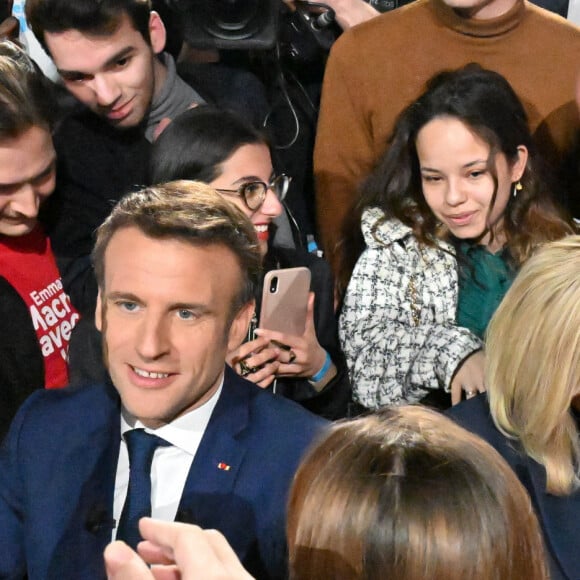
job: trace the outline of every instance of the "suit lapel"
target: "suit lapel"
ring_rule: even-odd
[[[546,543],[553,558],[557,563],[567,578],[576,580],[578,576],[578,566],[580,543],[580,490],[567,497],[555,496],[546,493],[546,477],[544,468],[533,460],[528,457],[528,468],[531,486],[530,494],[538,512],[539,518],[544,532]]]
[[[244,389],[236,389],[231,380],[231,370],[227,367],[221,394],[206,429],[188,475],[179,509],[185,508],[184,497],[196,493],[210,493],[227,494],[231,492],[246,451],[245,446],[238,441],[237,436],[247,427],[249,410],[248,401],[248,392]]]
[[[120,440],[119,407],[116,401],[112,400],[110,405],[92,414],[95,420],[91,421],[88,416],[82,416],[85,422],[84,429],[76,431],[78,435],[63,458],[63,467],[67,465],[59,489],[59,504],[63,508],[57,517],[63,523],[63,532],[58,539],[49,568],[56,574],[59,570],[76,570],[80,576],[89,577],[94,572],[99,571],[102,575],[102,552],[111,539],[111,533],[114,525],[113,514],[114,487]]]
[[[226,537],[240,558],[244,558],[255,544],[255,531],[256,527],[254,507],[246,492],[255,485],[242,475],[243,463],[247,450],[243,435],[248,426],[251,393],[248,389],[238,386],[231,370],[227,366],[224,383],[220,397],[205,432],[187,478],[176,519],[198,525],[204,528],[212,528],[220,530]],[[244,479],[244,492],[238,492],[235,485]]]

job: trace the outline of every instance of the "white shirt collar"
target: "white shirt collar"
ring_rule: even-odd
[[[122,407],[121,416],[121,435],[130,430],[142,427],[146,432],[157,436],[193,456],[197,451],[200,440],[204,433],[221,393],[223,386],[223,376],[219,387],[209,400],[202,405],[177,418],[170,423],[154,430],[146,427]]]

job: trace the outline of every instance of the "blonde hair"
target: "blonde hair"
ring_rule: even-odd
[[[498,429],[507,436],[518,440],[527,454],[545,467],[547,476],[547,492],[558,495],[569,494],[579,487],[580,454],[579,433],[571,411],[572,398],[580,395],[580,236],[576,235],[544,245],[522,268],[491,321],[487,332],[486,349],[486,380],[492,417]]]
[[[308,454],[296,474],[289,504],[288,532],[291,579],[302,580],[324,577],[343,580],[395,578],[399,580],[445,580],[519,578],[542,580],[548,578],[539,526],[527,494],[515,475],[498,453],[485,442],[434,411],[420,407],[400,407],[382,410],[377,414],[333,425],[323,438]]]

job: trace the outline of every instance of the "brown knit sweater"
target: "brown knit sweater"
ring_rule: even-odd
[[[476,62],[505,76],[523,101],[540,151],[548,163],[559,164],[570,148],[580,125],[574,98],[576,77],[580,72],[580,29],[560,17],[521,0],[507,13],[495,19],[480,21],[461,18],[440,0],[419,0],[373,19],[345,33],[334,45],[326,69],[314,159],[317,184],[317,211],[321,241],[336,272],[335,244],[341,237],[341,228],[358,226],[348,222],[353,204],[358,198],[357,188],[383,154],[398,113],[421,93],[427,80],[441,70],[458,68],[470,62]]]

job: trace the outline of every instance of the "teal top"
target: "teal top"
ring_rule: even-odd
[[[456,321],[459,326],[466,327],[479,337],[483,339],[490,320],[510,286],[516,274],[515,268],[509,264],[508,253],[504,250],[494,254],[490,253],[483,245],[473,245],[465,242],[460,244],[460,250],[463,254],[465,259],[460,260],[459,287]]]

